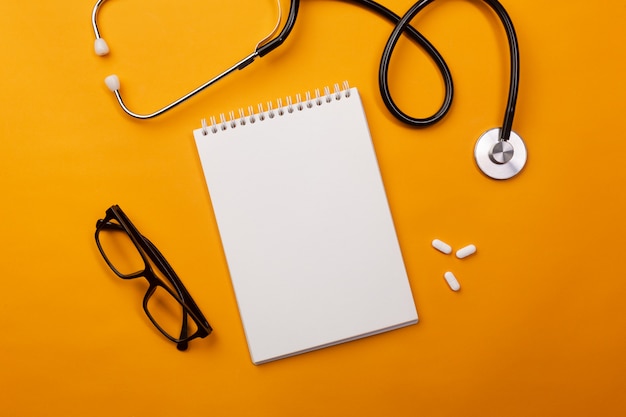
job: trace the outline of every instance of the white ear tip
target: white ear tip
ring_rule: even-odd
[[[104,39],[102,38],[97,38],[95,41],[94,45],[95,53],[99,56],[103,56],[108,54],[109,53],[109,49],[108,45]]]
[[[120,82],[118,76],[113,74],[114,75],[110,75],[105,78],[105,83],[109,89],[113,92],[114,92],[120,89]]]

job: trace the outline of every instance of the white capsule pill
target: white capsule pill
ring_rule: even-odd
[[[462,259],[469,256],[473,254],[477,251],[476,246],[472,244],[470,244],[458,250],[457,249],[456,256],[457,258]]]
[[[434,239],[432,242],[432,246],[439,251],[445,254],[449,254],[453,251],[452,250],[451,246],[442,241],[438,239]]]
[[[450,288],[454,291],[459,291],[460,289],[460,285],[454,274],[451,272],[447,272],[443,275]]]

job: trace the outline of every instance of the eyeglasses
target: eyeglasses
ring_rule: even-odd
[[[143,309],[152,323],[163,335],[176,344],[179,350],[187,350],[189,340],[197,338],[204,338],[212,332],[212,328],[171,266],[153,243],[140,233],[117,204],[107,209],[105,218],[97,221],[95,236],[97,246],[105,261],[117,276],[123,279],[145,278],[148,282],[149,286],[143,300]]]

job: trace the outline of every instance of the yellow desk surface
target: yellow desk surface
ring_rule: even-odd
[[[112,72],[119,74],[128,104],[138,111],[151,111],[197,86],[248,53],[275,23],[274,1],[111,1],[103,7],[99,24],[113,52],[106,58],[95,57],[90,19],[92,0],[68,0],[61,2],[3,2],[0,6],[1,184],[0,297],[0,414],[8,416],[346,416],[617,416],[626,414],[626,252],[625,141],[624,134],[626,4],[616,1],[544,1],[502,0],[515,24],[521,48],[521,85],[514,128],[527,142],[530,159],[517,178],[499,183],[479,174],[472,157],[475,140],[483,131],[500,125],[508,86],[508,58],[505,37],[494,14],[480,1],[442,0],[431,5],[413,23],[440,49],[452,69],[456,88],[454,105],[444,122],[420,131],[401,125],[387,112],[377,90],[378,63],[391,26],[368,11],[342,1],[303,0],[295,30],[282,47],[158,119],[140,122],[123,114],[101,80]],[[207,191],[191,132],[202,118],[344,81],[360,88],[420,319],[418,325],[259,366],[251,364]],[[119,280],[102,261],[94,242],[95,223],[111,204],[119,204],[170,261],[216,330],[208,338],[192,342],[187,352],[180,352],[151,327],[141,308],[141,284]],[[440,78],[422,52],[406,40],[400,42],[390,70],[396,101],[410,114],[425,115],[435,110],[443,93]],[[478,254],[463,261],[436,252],[429,244],[437,236],[457,248],[474,242]],[[456,273],[463,289],[452,293],[442,278],[447,269]],[[411,0],[387,0],[387,6],[402,15],[411,5]]]

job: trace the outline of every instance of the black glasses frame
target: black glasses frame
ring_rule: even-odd
[[[143,277],[148,281],[149,286],[143,300],[143,307],[144,311],[154,326],[167,338],[177,344],[178,350],[187,350],[188,342],[196,338],[204,338],[212,332],[212,328],[176,273],[161,253],[151,241],[141,234],[118,205],[112,205],[106,212],[105,218],[97,221],[96,225],[95,238],[98,249],[108,265],[117,276],[123,279],[133,279]],[[129,274],[121,273],[108,258],[101,244],[99,236],[103,230],[125,232],[133,243],[144,262],[144,269]],[[148,301],[158,288],[165,290],[182,306],[183,314],[181,332],[179,337],[172,336],[159,325],[148,309]],[[188,334],[188,317],[192,319],[197,326],[197,330],[192,334]],[[154,271],[151,262],[175,289],[174,292]]]

